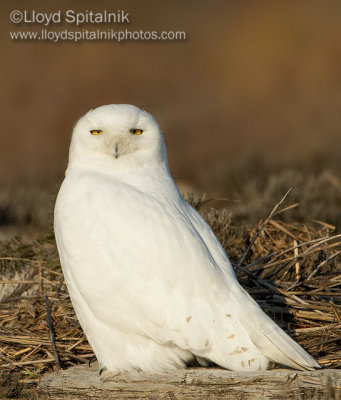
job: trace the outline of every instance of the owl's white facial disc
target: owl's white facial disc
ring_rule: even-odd
[[[80,166],[95,167],[100,162],[105,162],[111,164],[112,169],[118,169],[151,164],[156,162],[167,163],[167,158],[165,146],[161,132],[154,118],[148,113],[133,105],[108,105],[100,107],[90,111],[79,120],[74,129],[70,149],[69,167]]]

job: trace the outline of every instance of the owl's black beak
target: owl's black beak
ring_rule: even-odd
[[[114,153],[116,160],[119,156],[119,147],[117,141],[115,144],[114,151]]]

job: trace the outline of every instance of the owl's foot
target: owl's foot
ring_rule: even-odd
[[[99,371],[100,380],[103,382],[113,379],[115,377],[121,373],[118,371],[111,371],[106,368],[107,367],[102,367]]]
[[[125,376],[131,381],[139,381],[141,378],[141,373],[143,376],[143,373],[140,368],[134,368],[128,371],[116,370],[108,370],[107,367],[102,367],[99,371],[99,375],[101,382],[104,382],[112,380],[120,375],[123,379]]]

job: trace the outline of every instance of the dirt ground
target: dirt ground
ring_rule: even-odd
[[[2,369],[0,372],[0,400],[10,399],[31,400],[38,399],[37,391],[36,389],[37,383],[28,383],[24,378],[22,372],[18,371],[12,371],[9,369]]]

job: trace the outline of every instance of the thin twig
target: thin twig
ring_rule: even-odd
[[[66,351],[69,352],[72,350],[84,341],[84,338],[81,338],[81,339],[72,345],[68,348],[67,347]]]
[[[262,262],[266,261],[278,253],[274,252],[273,252],[269,254],[259,259],[258,259],[247,265],[242,267],[242,269],[247,269]]]
[[[339,238],[341,237],[341,234],[339,234],[334,236],[328,237],[315,239],[310,241],[304,242],[301,243],[296,246],[291,247],[277,254],[272,261],[273,262],[277,259],[289,252],[290,252],[296,248],[299,248],[310,244],[314,244],[305,251],[311,250],[321,245],[322,243],[330,241],[334,239]],[[341,242],[338,243],[341,245]],[[271,265],[273,265],[272,262]]]
[[[0,260],[17,261],[23,261],[35,263],[46,263],[46,261],[40,260],[34,260],[25,258],[15,257],[0,257]]]
[[[341,324],[337,324],[334,323],[330,324],[324,325],[320,327],[311,327],[307,328],[291,329],[287,330],[288,333],[303,334],[314,333],[323,331],[324,332],[328,330],[341,328]]]
[[[61,367],[59,356],[56,347],[54,332],[52,319],[51,314],[51,312],[49,302],[47,295],[45,295],[44,298],[46,307],[47,315],[47,320],[49,331],[50,338],[52,347],[54,354],[55,359],[57,368],[60,371]]]
[[[246,250],[240,259],[237,265],[239,267],[242,265],[247,255],[255,242],[271,218],[273,217],[277,210],[285,200],[286,198],[292,190],[292,188],[290,188],[287,192],[282,198],[275,206],[270,213],[270,214],[257,233],[254,237]]]
[[[294,254],[296,262],[295,264],[296,280],[299,281],[300,279],[300,265],[298,261],[297,260],[299,254],[297,246],[297,240],[294,240]]]
[[[0,284],[18,285],[19,284],[29,284],[34,285],[32,284],[37,284],[37,282],[32,280],[0,280]]]
[[[319,341],[316,343],[309,344],[305,345],[306,350],[307,349],[312,347],[319,346],[325,344],[331,343],[336,341],[340,341],[341,340],[341,336],[336,336],[336,337],[329,339],[321,341]]]
[[[341,251],[338,251],[319,264],[315,270],[308,276],[307,281],[309,281],[321,268],[321,267],[334,258],[340,254],[341,254]]]
[[[50,358],[46,359],[42,359],[29,361],[21,362],[15,362],[7,364],[2,365],[2,367],[22,366],[28,365],[39,364],[41,363],[42,364],[54,362],[56,360],[53,358]]]

